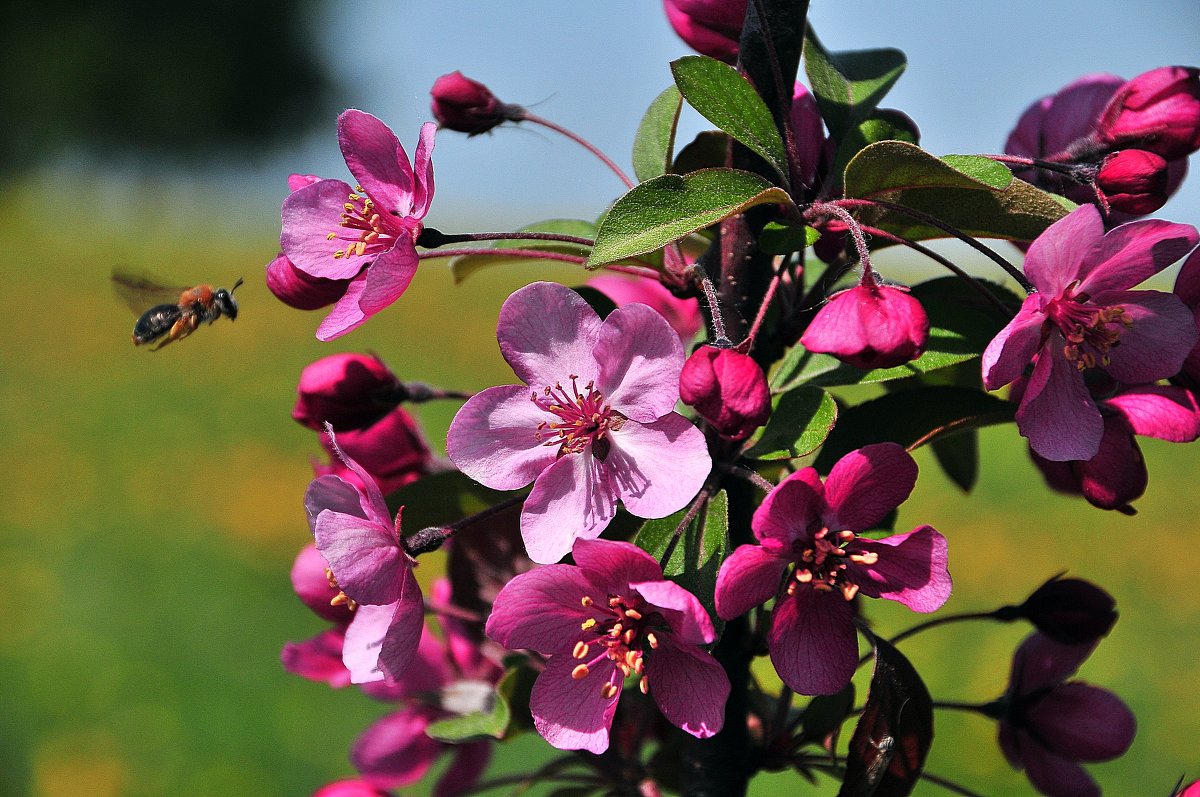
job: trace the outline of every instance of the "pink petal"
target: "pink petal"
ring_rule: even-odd
[[[784,683],[802,695],[833,694],[842,689],[852,678],[858,662],[858,646],[850,603],[838,592],[819,592],[801,584],[794,596],[782,598],[776,603],[768,639],[771,660]]]
[[[415,178],[415,187],[413,195],[411,216],[421,220],[426,216],[434,195],[434,175],[431,157],[435,144],[436,124],[426,121],[421,128],[413,162],[413,167]]]
[[[359,300],[359,305],[364,315],[368,318],[394,303],[406,290],[417,270],[419,259],[411,237],[406,233],[402,233],[395,241],[393,248],[380,254],[368,270],[365,286]]]
[[[392,520],[385,499],[374,478],[357,462],[340,448],[336,440],[332,426],[326,422],[325,429],[326,439],[332,452],[342,461],[350,472],[357,476],[363,487],[360,497],[361,516],[370,519],[383,526],[392,526]],[[399,529],[399,519],[394,524]]]
[[[634,421],[649,423],[672,411],[679,399],[679,378],[684,359],[683,350],[678,336],[659,313],[644,304],[630,304],[613,311],[602,324],[594,350],[594,358],[601,365],[597,387],[612,407]]]
[[[400,680],[417,653],[423,622],[423,602],[419,586],[410,571],[406,571],[401,596],[396,603],[384,606],[359,605],[356,611],[356,615],[347,630],[343,653],[343,661],[351,672],[353,683],[366,683],[383,679],[394,681]]]
[[[530,708],[537,731],[555,748],[567,750],[580,749],[599,754],[608,748],[610,728],[623,682],[612,662],[605,659],[592,668],[591,674],[577,680],[572,678],[571,672],[580,662],[568,655],[559,655],[551,658],[534,685],[530,700]],[[616,687],[616,693],[611,699],[601,696],[601,686],[607,682]]]
[[[364,313],[360,306],[361,297],[366,288],[368,269],[364,271],[349,282],[345,292],[327,316],[323,319],[316,332],[316,339],[326,342],[337,338],[359,327],[368,320],[368,315]]]
[[[657,561],[645,551],[630,543],[604,540],[581,540],[574,541],[572,556],[576,564],[585,571],[590,582],[604,588],[612,594],[622,594],[627,591],[632,582],[661,581],[663,577],[662,570]]]
[[[1195,247],[1200,237],[1193,226],[1152,219],[1128,222],[1113,229],[1087,254],[1086,266],[1080,274],[1084,278],[1078,290],[1093,295],[1109,290],[1123,291],[1134,287],[1178,260]]]
[[[725,704],[730,691],[729,679],[721,665],[708,654],[695,647],[672,644],[661,644],[648,655],[645,671],[651,696],[668,721],[695,737],[703,739],[714,735],[723,728]]]
[[[1093,762],[1110,760],[1125,753],[1133,741],[1136,730],[1136,721],[1134,715],[1120,698],[1109,691],[1080,682],[1073,682],[1054,687],[1025,710],[1023,722],[1042,739],[1053,752],[1072,760]]]
[[[756,538],[766,544],[769,540],[775,543],[770,549],[790,553],[791,543],[801,538],[808,538],[815,529],[811,527],[820,522],[825,508],[824,499],[824,489],[817,471],[810,467],[791,474],[770,492],[754,514],[751,525]]]
[[[481,391],[464,404],[453,419],[447,435],[447,455],[462,472],[492,489],[511,490],[527,485],[546,469],[556,462],[557,447],[543,445],[537,434],[538,425],[554,418],[532,402],[530,389],[520,386],[498,386]]]
[[[565,455],[544,470],[536,479],[532,490],[524,503],[521,516],[521,532],[528,554],[533,561],[544,564],[556,562],[568,553],[576,538],[593,539],[601,534],[615,515],[618,495],[597,461],[586,451],[580,454]]]
[[[834,465],[825,481],[824,496],[827,507],[825,514],[825,525],[832,529],[858,531],[872,528],[908,497],[915,485],[918,468],[912,457],[898,444],[887,442],[869,445],[845,455]]]
[[[364,504],[362,493],[353,485],[335,475],[326,475],[316,478],[308,487],[305,497],[305,508],[309,519],[310,529],[314,529],[317,517],[322,511],[327,509],[337,513],[368,519],[369,514]]]
[[[1115,408],[1126,418],[1135,434],[1175,442],[1191,442],[1200,437],[1200,408],[1194,395],[1182,388],[1163,386],[1142,386],[1128,389],[1104,401],[1106,406]]]
[[[851,566],[852,580],[860,586],[863,594],[897,601],[915,611],[925,613],[935,611],[945,603],[951,593],[952,581],[947,569],[947,544],[945,538],[930,526],[923,526],[908,534],[894,535],[878,540],[858,539],[855,544],[864,550],[877,553],[880,559],[872,566]]]
[[[310,680],[323,682],[334,688],[340,688],[351,684],[351,674],[342,661],[344,630],[339,627],[325,630],[311,639],[296,643],[291,641],[284,645],[281,654],[281,661],[286,671]]]
[[[1103,432],[1103,422],[1079,371],[1061,352],[1065,342],[1060,333],[1055,330],[1039,355],[1016,415],[1019,432],[1029,439],[1031,449],[1049,461],[1090,460],[1097,452]]]
[[[343,208],[352,190],[349,185],[339,180],[322,180],[290,194],[284,201],[282,207],[282,230],[280,240],[281,249],[296,268],[314,277],[336,280],[348,279],[357,275],[366,261],[356,257],[334,258],[334,252],[345,247],[338,239],[328,240],[328,233],[340,233]]]
[[[479,780],[491,758],[491,744],[486,741],[454,745],[451,760],[444,773],[434,786],[434,797],[456,797],[471,790]]]
[[[1042,151],[1029,154],[1046,156],[1059,154],[1077,139],[1089,137],[1094,133],[1100,117],[1109,101],[1125,81],[1113,74],[1097,73],[1079,78],[1058,92],[1053,98],[1042,127]]]
[[[555,564],[537,568],[517,576],[504,586],[496,598],[485,628],[486,635],[510,650],[527,649],[548,655],[571,650],[582,633],[579,625],[594,614],[583,607],[581,601],[584,596],[598,598],[591,582],[579,567]]]
[[[599,376],[599,367],[592,352],[599,337],[602,322],[593,309],[574,291],[554,283],[536,282],[518,290],[508,297],[500,311],[497,332],[501,352],[519,378],[536,390],[562,383],[565,387],[571,375],[577,375],[580,387]]]
[[[1032,785],[1041,793],[1055,797],[1101,797],[1101,789],[1090,776],[1078,763],[1052,753],[1026,733],[1018,732],[1021,738],[1020,757]]]
[[[1173,294],[1154,291],[1128,291],[1097,294],[1092,300],[1100,306],[1121,306],[1132,321],[1132,328],[1122,331],[1119,345],[1113,347],[1108,352],[1111,363],[1103,368],[1114,378],[1129,384],[1147,383],[1178,374],[1188,354],[1196,343],[1197,334],[1193,313]]]
[[[1196,248],[1185,260],[1177,276],[1174,291],[1190,308],[1200,304],[1200,248]]]
[[[640,303],[648,305],[663,315],[684,343],[691,341],[701,327],[702,321],[698,304],[694,299],[678,299],[656,279],[630,278],[615,274],[604,274],[589,280],[587,284],[605,294],[619,307],[632,303]]]
[[[630,584],[646,601],[655,606],[668,611],[668,618],[677,641],[689,645],[705,645],[714,641],[716,635],[711,620],[703,606],[693,594],[677,584],[670,581],[662,580],[660,575],[659,580],[639,582],[634,582]]]
[[[1072,675],[1095,648],[1098,641],[1074,645],[1059,643],[1040,633],[1034,633],[1025,639],[1014,654],[1009,691],[1023,696],[1060,683]]]
[[[790,561],[773,555],[756,545],[741,545],[722,564],[718,574],[715,591],[715,605],[718,616],[725,620],[731,620],[764,603],[775,595],[779,588],[780,581]]]
[[[1104,434],[1096,456],[1085,462],[1072,462],[1069,466],[1077,484],[1076,490],[1095,506],[1106,509],[1126,510],[1129,504],[1144,494],[1148,481],[1148,475],[1144,460],[1127,421],[1120,415],[1104,416]]]
[[[712,467],[704,435],[692,423],[677,413],[671,412],[652,423],[643,424],[630,420],[610,436],[612,445],[603,466],[627,510],[635,516],[646,518],[664,517],[686,506],[702,487]]]
[[[1041,344],[1041,327],[1046,318],[1041,308],[1042,298],[1039,293],[1026,298],[1017,314],[986,347],[982,360],[982,370],[985,387],[991,391],[1011,382],[1023,374]]]
[[[1104,223],[1095,205],[1085,204],[1055,222],[1032,242],[1027,253],[1024,265],[1025,274],[1041,293],[1049,297],[1059,296],[1070,283],[1082,276],[1085,271],[1085,263],[1091,254],[1092,247],[1098,245],[1104,234]]]
[[[360,604],[381,605],[394,603],[399,597],[405,573],[409,570],[410,564],[407,557],[399,546],[393,531],[374,522],[324,509],[318,516],[314,531],[317,547],[328,563],[340,587],[347,595]]]
[[[443,744],[426,735],[425,730],[435,717],[431,708],[417,705],[390,714],[372,724],[355,742],[350,752],[350,759],[355,768],[372,783],[383,788],[391,788],[413,784],[426,774],[444,748]]]
[[[372,115],[351,108],[338,117],[338,141],[347,165],[357,182],[371,198],[380,213],[398,212],[402,216],[411,216],[414,202],[414,176],[407,155],[398,139],[388,126]]]

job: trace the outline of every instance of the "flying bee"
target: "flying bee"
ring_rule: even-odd
[[[136,313],[140,314],[132,332],[134,346],[156,342],[155,351],[172,342],[187,337],[203,323],[211,324],[223,315],[235,320],[238,313],[238,305],[232,294],[244,281],[240,277],[231,289],[217,288],[204,284],[191,287],[169,287],[148,276],[115,269],[112,275],[114,291]],[[143,308],[153,303],[149,309]]]

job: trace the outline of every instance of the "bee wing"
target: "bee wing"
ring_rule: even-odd
[[[189,287],[164,285],[160,280],[146,273],[117,268],[112,271],[112,284],[115,293],[136,315],[140,315],[154,305],[178,303],[180,296]]]

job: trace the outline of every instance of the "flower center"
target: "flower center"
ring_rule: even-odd
[[[397,219],[393,215],[380,213],[372,200],[360,186],[356,186],[354,192],[350,193],[341,213],[340,229],[329,233],[326,237],[329,241],[337,240],[346,242],[346,246],[334,252],[333,257],[337,259],[374,254],[391,248],[399,234],[407,228],[414,241],[419,236],[421,225],[419,221],[407,219]]]
[[[622,596],[608,595],[606,603],[602,604],[585,595],[580,599],[584,608],[595,609],[598,616],[587,619],[581,625],[582,635],[572,651],[572,656],[582,662],[572,670],[571,677],[576,680],[586,678],[594,667],[607,660],[612,662],[615,667],[613,674],[621,673],[622,681],[607,680],[601,685],[600,692],[605,699],[612,699],[619,691],[621,682],[632,673],[640,677],[639,688],[646,695],[650,690],[644,670],[646,649],[656,649],[660,643],[658,635],[670,629],[668,624],[658,612],[643,613],[635,607],[645,605],[641,600],[634,601]]]
[[[789,597],[805,584],[818,591],[839,591],[848,602],[859,592],[859,586],[847,579],[850,563],[868,566],[875,564],[879,559],[876,552],[851,552],[850,545],[856,537],[854,532],[846,530],[835,532],[823,528],[814,534],[810,543],[797,543],[797,556],[795,569],[787,587]]]
[[[556,417],[557,421],[544,421],[538,424],[536,432],[537,439],[547,446],[559,445],[559,455],[581,453],[591,444],[593,456],[602,461],[606,459],[611,448],[608,434],[621,428],[627,419],[604,402],[604,398],[591,381],[586,384],[582,394],[577,384],[578,376],[570,374],[571,390],[569,394],[559,382],[552,387],[545,387],[542,395],[533,392],[531,399],[538,407]]]
[[[325,574],[330,588],[338,590],[338,592],[330,601],[331,606],[345,605],[349,611],[354,611],[357,607],[357,603],[346,595],[341,589],[331,568],[325,567]]]
[[[1049,324],[1056,325],[1067,341],[1063,349],[1064,356],[1081,371],[1101,365],[1106,366],[1110,364],[1109,349],[1119,345],[1122,332],[1132,327],[1134,321],[1121,305],[1101,307],[1088,304],[1090,297],[1087,293],[1074,294],[1079,285],[1077,280],[1066,288],[1061,296],[1051,301],[1045,310],[1048,319],[1043,328],[1043,336],[1050,334]]]

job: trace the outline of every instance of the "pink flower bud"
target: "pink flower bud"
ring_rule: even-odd
[[[314,310],[336,303],[344,295],[351,280],[335,280],[312,276],[296,268],[286,256],[281,254],[266,267],[266,282],[269,289],[275,296],[290,307],[303,310]]]
[[[428,471],[432,456],[414,419],[401,408],[397,407],[374,424],[363,429],[354,429],[338,432],[337,443],[342,452],[355,461],[378,483],[381,490],[386,494],[418,479]],[[327,434],[321,434],[321,443],[330,455],[331,464],[313,466],[317,475],[335,475],[356,486],[362,482],[333,450]]]
[[[731,62],[736,59],[741,31],[743,24],[748,0],[664,0],[664,8],[671,26],[684,42],[698,52],[711,57]]]
[[[394,408],[403,397],[403,387],[395,375],[377,357],[351,353],[342,353],[323,358],[310,364],[302,371],[297,388],[298,398],[291,415],[296,421],[316,431],[324,431],[324,423],[328,422],[339,432],[367,427],[378,421]]]
[[[862,284],[833,296],[815,316],[799,342],[810,351],[830,354],[855,367],[869,369],[894,367],[913,360],[923,352],[928,337],[929,321],[920,303],[902,289],[874,284]]]
[[[438,77],[431,89],[432,112],[440,127],[465,133],[470,137],[486,132],[506,121],[518,121],[524,109],[519,106],[502,103],[484,84],[466,77],[458,71]]]
[[[1144,73],[1126,82],[1113,97],[1101,116],[1098,134],[1101,141],[1114,146],[1133,146],[1151,151],[1168,160],[1183,158],[1200,148],[1200,70],[1194,67],[1166,66]]]
[[[680,378],[680,398],[694,408],[725,437],[739,439],[747,437],[758,427],[766,423],[771,411],[770,393],[763,371],[751,357],[731,349],[720,349],[710,346],[702,346],[684,364]]]
[[[1117,618],[1114,598],[1104,590],[1088,581],[1072,578],[1056,577],[1039,587],[1019,608],[1020,615],[1026,618],[1044,634],[1063,644],[1081,644],[1095,641],[1108,634]]]
[[[348,624],[354,615],[344,602],[332,606],[331,601],[339,594],[339,590],[331,587],[327,573],[328,564],[314,544],[310,543],[299,552],[291,571],[291,581],[295,592],[302,602],[320,617],[335,623]]]
[[[376,788],[367,781],[355,779],[338,781],[327,784],[313,794],[313,797],[388,797],[389,792]]]
[[[1097,186],[1104,195],[1111,209],[1138,215],[1147,214],[1160,208],[1168,199],[1168,162],[1159,156],[1144,150],[1131,149],[1117,152],[1105,157],[1095,178]]]

